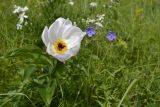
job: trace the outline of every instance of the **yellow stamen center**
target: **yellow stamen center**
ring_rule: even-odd
[[[67,46],[66,42],[62,39],[60,39],[56,40],[53,44],[53,50],[58,54],[64,54],[67,50]]]

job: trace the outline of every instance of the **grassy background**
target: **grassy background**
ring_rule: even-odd
[[[60,72],[59,83],[54,96],[51,106],[56,107],[118,107],[121,103],[121,107],[160,107],[160,37],[160,0],[121,0],[111,8],[107,6],[111,2],[108,0],[96,0],[98,7],[94,8],[90,8],[89,4],[92,0],[75,0],[75,5],[72,6],[68,5],[68,0],[50,0],[46,1],[38,0],[0,0],[0,56],[3,56],[7,53],[17,48],[31,44],[35,45],[41,48],[45,51],[44,46],[41,40],[41,36],[44,26],[49,25],[56,19],[59,17],[69,18],[73,22],[75,21],[79,27],[85,30],[87,26],[81,22],[82,18],[94,17],[98,14],[105,14],[104,28],[96,29],[97,33],[93,38],[88,38],[87,36],[84,38],[80,52],[75,58],[68,60],[64,66],[64,71]],[[0,59],[0,94],[10,92],[8,91],[13,91],[18,88],[21,83],[21,77],[18,75],[20,70],[25,67],[23,61],[16,59]],[[14,97],[7,99],[6,96],[0,96],[0,105],[6,107],[18,107],[16,106],[24,107],[33,106],[33,104],[38,107],[44,106],[44,103],[37,90],[36,85],[33,81],[33,78],[38,75],[42,74],[42,72],[38,72],[30,81],[30,83],[23,88],[22,93],[26,94],[32,101],[32,103],[25,97]],[[29,24],[22,30],[16,30],[17,16],[12,13],[15,4],[22,6],[28,6],[29,10],[27,13],[29,17]],[[116,32],[119,39],[123,40],[127,45],[127,49],[122,45],[114,43],[110,43],[105,37],[106,33],[111,30]],[[101,5],[106,4],[105,8]]]

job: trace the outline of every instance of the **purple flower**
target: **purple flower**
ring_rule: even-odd
[[[115,32],[109,31],[109,32],[106,36],[110,42],[111,42],[115,41],[117,37]]]
[[[88,27],[85,31],[89,38],[90,37],[91,37],[95,35],[96,33],[95,29],[93,28],[95,27]]]

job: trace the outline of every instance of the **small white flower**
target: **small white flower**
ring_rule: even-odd
[[[94,19],[87,18],[87,22],[86,20],[87,23],[93,23],[97,21]]]
[[[91,23],[95,23],[97,21],[94,19],[87,18],[87,20],[84,20],[83,18],[82,23],[83,21],[87,24],[85,25],[89,25]]]
[[[97,21],[103,22],[105,15],[106,14],[99,15],[98,13],[97,17]]]
[[[25,26],[28,25],[28,22],[25,22],[24,24]]]
[[[96,22],[95,25],[99,26],[97,27],[102,27],[103,29],[103,27],[102,23]]]
[[[70,0],[68,3],[69,5],[73,6],[74,4],[74,2]]]
[[[67,19],[62,18],[58,18],[49,28],[47,27],[44,28],[42,35],[42,40],[47,48],[47,53],[51,55],[60,61],[63,62],[71,58],[71,57],[76,55],[79,51],[81,43],[82,40],[85,35],[85,32],[84,32],[79,28],[75,26],[73,26],[71,21]]]
[[[19,13],[20,6],[16,6],[15,4],[14,8],[16,9],[12,12],[15,14],[15,13]]]
[[[18,15],[19,22],[18,22],[17,26],[17,30],[21,30],[23,26],[23,25],[27,25],[26,19],[29,17],[25,14],[26,12],[27,10],[28,12],[28,7],[25,6],[25,7],[16,6],[15,4],[13,13]]]
[[[16,6],[13,7],[16,9],[12,12],[15,13],[19,13],[17,14],[25,12],[28,10],[28,7],[25,6],[24,8],[19,6],[14,5]]]
[[[26,11],[28,11],[28,7],[25,6],[23,9],[24,13]]]
[[[99,27],[103,28],[103,23],[105,18],[105,14],[101,14],[101,15],[98,14],[95,19],[88,18],[85,20],[86,19],[82,19],[82,22],[86,24],[88,26],[89,25],[93,25],[93,24]]]
[[[91,2],[90,5],[92,7],[97,7],[97,2]]]
[[[110,8],[114,7],[112,5],[108,5],[109,9]]]
[[[115,2],[113,1],[115,0],[110,0],[111,3]]]
[[[77,23],[75,22],[72,23],[74,24],[72,25],[77,26]]]
[[[22,29],[22,25],[21,24],[17,24],[17,30],[21,30]]]
[[[82,22],[85,22],[85,20],[86,19],[82,18]]]
[[[19,23],[22,23],[20,24],[24,23],[24,20],[28,18],[27,14],[26,16],[25,13],[21,13],[21,15],[20,13],[18,19],[19,17]]]

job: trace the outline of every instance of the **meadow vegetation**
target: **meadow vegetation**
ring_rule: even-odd
[[[160,28],[160,0],[96,0],[97,6],[92,8],[89,4],[94,1],[90,0],[74,0],[74,5],[70,5],[68,0],[0,0],[0,107],[29,107],[27,106],[40,107],[46,106],[55,107],[160,107]],[[78,55],[66,61],[65,64],[58,61],[54,58],[46,53],[46,49],[41,39],[42,32],[45,26],[50,26],[57,18],[61,17],[68,18],[84,31],[93,24],[87,25],[81,19],[94,18],[99,14],[105,14],[103,25],[103,27],[94,26],[97,34],[92,37],[85,36],[84,38]],[[17,30],[16,25],[18,21],[17,15],[13,14],[14,5],[22,6],[26,6],[30,9],[26,13],[28,16],[28,25],[23,27],[21,30]],[[106,34],[110,31],[116,32],[117,40],[111,42],[106,38]]]

